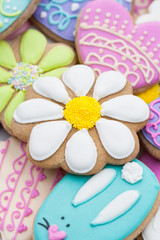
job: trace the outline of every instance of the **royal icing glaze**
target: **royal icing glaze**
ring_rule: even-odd
[[[112,183],[116,177],[116,172],[114,169],[106,168],[94,175],[82,186],[76,195],[72,203],[75,206],[77,206],[86,202],[92,198],[96,196],[101,193],[104,189]],[[91,187],[94,186],[94,188]]]
[[[41,0],[41,1],[34,14],[34,18],[45,27],[54,34],[63,39],[74,42],[75,40],[75,29],[77,18],[80,12],[86,4],[93,0],[60,0],[62,1],[56,0]],[[131,9],[132,3],[129,1],[123,0],[119,0],[120,3],[124,6],[130,11]],[[98,14],[95,18],[95,19],[99,19],[99,18]],[[86,20],[88,16],[86,15]]]
[[[0,192],[0,233],[3,240],[9,239],[16,240],[32,240],[32,223],[34,219],[36,213],[42,203],[58,181],[62,178],[63,175],[60,170],[43,170],[31,164],[28,160],[25,151],[25,146],[26,145],[14,138],[10,138],[5,142],[0,142],[0,183],[1,187]]]
[[[159,240],[160,238],[160,206],[156,214],[151,220],[145,229],[142,234],[144,240]]]
[[[0,40],[0,73],[1,77],[0,82],[0,113],[4,112],[4,121],[7,127],[11,128],[11,121],[15,110],[21,102],[23,102],[25,98],[26,89],[34,83],[37,78],[42,77],[47,77],[51,76],[60,77],[65,70],[67,69],[66,66],[71,65],[74,60],[75,55],[73,49],[63,44],[53,45],[48,53],[44,54],[47,46],[48,46],[46,37],[41,33],[36,30],[30,29],[21,36],[15,40],[13,40],[15,45],[18,44],[20,51],[20,62],[17,62],[16,60],[17,53],[14,55],[12,48],[12,41],[9,45],[8,41]],[[61,57],[63,51],[63,60]],[[8,71],[5,70],[8,69]]]
[[[148,122],[144,128],[143,127],[142,132],[145,138],[154,146],[159,149],[160,149],[160,98],[159,98],[155,100],[149,105],[151,112],[150,118]]]
[[[75,38],[75,28],[78,15],[81,10],[90,0],[60,0],[62,1],[54,0],[41,0],[38,7],[35,12],[33,17],[50,31],[58,36],[63,39],[74,42]]]
[[[99,1],[93,1],[87,4],[83,9],[79,18],[77,35],[76,40],[76,45],[80,61],[91,67],[99,74],[105,71],[114,70],[122,72],[131,83],[134,89],[146,87],[159,81],[159,74],[160,64],[159,53],[160,41],[159,43],[160,34],[157,30],[160,26],[160,22],[135,25],[135,27],[129,14],[120,4],[115,1],[105,0],[101,0]],[[94,21],[97,14],[99,16],[99,20]],[[88,19],[84,18],[87,14]]]
[[[96,175],[90,177],[88,176],[78,176],[67,174],[54,189],[43,204],[40,209],[36,217],[34,224],[34,236],[35,240],[48,239],[48,230],[51,225],[55,226],[56,225],[59,231],[63,231],[67,234],[63,239],[75,240],[73,239],[81,240],[83,236],[84,240],[93,239],[100,239],[121,240],[126,238],[134,231],[135,231],[147,216],[151,210],[153,206],[159,190],[159,184],[155,176],[144,164],[137,160],[133,160],[143,168],[144,176],[147,176],[137,183],[132,185],[121,178],[122,166],[106,166],[102,172],[105,170],[110,170],[110,177],[106,178],[106,181],[104,174],[100,172]],[[78,198],[80,205],[74,205],[75,199]],[[57,212],[56,209],[60,209]],[[137,213],[139,217],[137,219]]]
[[[142,234],[144,240],[159,240],[160,238],[160,230],[159,232],[160,226],[160,206],[156,214],[149,223],[146,227]],[[153,171],[157,178],[160,183],[160,165],[159,160],[156,159],[146,152],[144,152],[140,158],[140,162],[141,161],[146,165]]]
[[[19,1],[15,0],[13,1],[1,0],[0,3],[0,33],[1,33],[10,27],[18,18],[26,9],[31,1],[32,0],[23,0]]]
[[[84,174],[92,170],[96,165],[98,158],[98,150],[96,144],[92,137],[89,130],[95,127],[94,132],[100,140],[105,150],[112,158],[119,159],[126,158],[132,154],[135,148],[135,140],[131,131],[128,126],[116,120],[122,120],[127,122],[136,123],[146,121],[149,117],[149,106],[142,100],[135,96],[129,95],[125,95],[110,99],[106,102],[104,97],[114,94],[124,89],[127,83],[126,78],[121,73],[112,71],[103,73],[95,82],[95,76],[93,71],[90,67],[82,65],[75,65],[65,71],[61,80],[53,77],[47,78],[40,78],[34,82],[33,87],[35,92],[56,102],[40,98],[31,99],[19,105],[14,114],[14,120],[20,124],[41,122],[45,120],[46,122],[34,126],[31,132],[29,143],[29,152],[33,159],[37,161],[42,161],[54,155],[64,143],[67,137],[67,143],[65,143],[65,160],[68,167],[72,172]],[[75,94],[74,98],[68,101],[70,97],[66,90],[65,85]],[[92,95],[86,96],[90,92],[93,88],[93,96],[99,99],[103,98],[103,102],[101,105]],[[67,102],[64,108],[62,117],[62,108],[58,103]],[[112,79],[112,75],[114,80],[109,82],[108,87],[106,87],[106,83]],[[43,89],[46,80],[49,85]],[[61,115],[63,121],[57,121]],[[80,131],[76,133],[72,127]],[[115,120],[105,119],[111,117]],[[60,95],[56,95],[59,89]],[[69,138],[67,134],[71,134]],[[124,109],[127,110],[127,115]],[[50,120],[57,120],[50,122]]]
[[[152,2],[148,8],[148,13],[144,14],[136,19],[136,23],[139,24],[146,22],[149,22],[160,21],[159,11],[160,7],[160,1],[158,0],[156,0]]]
[[[143,178],[143,169],[138,163],[134,162],[128,162],[130,163],[126,163],[123,167],[122,172],[122,179],[123,179],[132,184],[133,184],[139,181]]]
[[[71,170],[77,173],[84,173],[87,171],[88,173],[91,169],[92,170],[96,163],[97,159],[97,149],[94,142],[93,141],[88,132],[86,129],[82,129],[74,134],[69,140],[67,143],[65,151],[65,157],[67,165],[69,166]],[[77,156],[77,152],[79,153]],[[90,149],[89,151],[87,150]]]
[[[97,226],[103,224],[109,223],[120,217],[122,215],[126,213],[138,200],[140,196],[140,194],[138,191],[134,190],[130,190],[122,193],[109,203],[98,215],[91,223],[92,225]],[[119,208],[118,204],[122,204],[121,205]]]

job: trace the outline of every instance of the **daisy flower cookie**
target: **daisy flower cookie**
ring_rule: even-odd
[[[14,120],[12,124],[13,131],[16,136],[22,140],[27,142],[27,153],[30,160],[37,165],[46,168],[56,168],[60,166],[69,172],[80,174],[93,174],[100,171],[107,163],[116,164],[122,164],[132,160],[137,154],[139,150],[139,141],[136,133],[146,124],[149,117],[149,109],[147,104],[142,99],[132,95],[132,89],[131,85],[126,79],[124,75],[115,71],[103,72],[96,80],[94,71],[89,67],[85,65],[75,65],[66,70],[62,77],[62,81],[55,77],[42,77],[38,79],[33,83],[33,88],[28,89],[27,96],[28,100],[19,105],[14,114]]]
[[[43,34],[36,30],[30,29],[23,34],[11,41],[0,40],[0,106],[0,120],[6,130],[10,133],[12,133],[11,129],[11,120],[14,112],[17,107],[20,103],[24,101],[25,97],[26,89],[38,78],[42,76],[54,75],[59,76],[66,70],[66,66],[72,65],[72,63],[75,63],[75,54],[72,48],[66,45],[62,44],[48,44],[46,38]]]

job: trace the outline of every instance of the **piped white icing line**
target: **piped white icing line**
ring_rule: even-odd
[[[125,76],[122,73],[114,71],[109,71],[101,74],[97,79],[94,89],[93,96],[97,101],[105,97],[114,93],[116,93],[122,90],[125,86],[127,81]]]
[[[130,163],[126,163],[123,167],[122,172],[122,177],[121,175],[122,179],[123,179],[132,184],[133,184],[139,181],[143,178],[143,169],[138,163],[134,162],[128,162]]]
[[[145,121],[146,120],[149,118],[149,108],[147,104],[140,98],[136,96],[130,95],[122,95],[104,102],[101,106],[102,107],[101,112],[102,116],[107,116],[116,119],[128,122],[136,123]]]
[[[142,235],[144,240],[159,240],[160,238],[160,206],[156,214],[151,220],[142,233]]]
[[[138,200],[140,196],[140,194],[138,191],[134,190],[130,190],[125,192],[124,192],[111,201],[98,215],[92,222],[91,224],[96,226],[99,225],[103,224],[108,223],[116,219],[127,212]]]
[[[159,12],[160,8],[160,1],[158,0],[154,0],[156,1],[153,1],[150,5],[148,9],[148,13],[144,14],[141,16],[137,18],[136,23],[137,24],[139,24],[149,22],[160,21],[160,16]]]
[[[33,128],[30,136],[29,145],[29,150],[32,157],[34,159],[38,161],[41,161],[46,159],[55,153],[59,148],[66,138],[71,129],[71,124],[66,121],[51,121],[53,122],[48,122],[42,123],[38,125]]]
[[[34,99],[31,99],[21,103],[15,111],[13,116],[16,122],[23,124],[28,123],[32,123],[41,121],[54,120],[60,119],[63,118],[63,107],[55,103],[44,99],[38,98]]]
[[[100,171],[100,172],[96,174],[87,181],[80,189],[76,195],[72,203],[73,203],[74,206],[77,206],[91,199],[100,193],[111,184],[116,177],[116,172],[114,169],[110,168],[107,168]]]
[[[70,169],[76,173],[86,173],[93,169],[94,165],[95,166],[97,159],[97,149],[94,142],[93,141],[88,132],[86,129],[82,129],[82,130],[76,132],[69,140],[66,145],[65,156],[65,158],[66,162]]]
[[[96,128],[97,130],[102,143],[105,149],[110,155],[116,159],[122,159],[129,156],[133,151],[135,147],[135,141],[131,132],[129,128],[123,124],[117,121],[111,120],[109,120],[103,119],[102,118],[96,122]]]
[[[61,80],[56,77],[42,77],[38,79],[33,83],[33,88],[35,92],[43,96],[51,99],[64,104],[68,104],[66,103],[71,100],[68,94],[68,93],[65,88],[64,85]]]
[[[62,79],[66,86],[70,88],[75,94],[77,96],[85,96],[89,91],[92,87],[94,83],[95,79],[94,71],[89,67],[85,65],[74,65],[66,70],[63,75],[62,78]]]

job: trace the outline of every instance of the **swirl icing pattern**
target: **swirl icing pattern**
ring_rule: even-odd
[[[34,18],[54,34],[63,39],[70,41],[74,41],[75,39],[75,29],[77,18],[79,13],[86,4],[93,0],[41,0],[41,1],[37,9],[34,14]],[[131,9],[132,3],[131,1],[123,0],[116,0],[119,1],[129,12]]]
[[[154,146],[159,149],[160,149],[160,98],[159,98],[155,100],[149,105],[151,112],[150,118],[148,122],[144,128],[143,128],[142,132],[145,138]]]
[[[16,240],[21,239],[28,240],[32,239],[32,222],[34,218],[36,210],[42,203],[49,193],[51,189],[55,186],[56,182],[60,180],[63,176],[60,170],[56,172],[52,171],[52,172],[42,170],[42,169],[33,165],[28,161],[25,150],[25,144],[13,138],[11,138],[5,142],[0,142],[0,181],[1,185],[0,196],[0,233],[2,233],[2,239],[9,239]]]

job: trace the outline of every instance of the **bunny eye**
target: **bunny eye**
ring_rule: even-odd
[[[66,227],[69,228],[70,226],[70,224],[67,224]]]
[[[50,225],[46,218],[43,218],[43,219],[45,223],[46,224],[44,224],[40,222],[38,224],[42,226],[43,227],[48,231],[48,230],[50,227]]]
[[[66,217],[62,216],[61,219],[64,220],[65,218]]]

